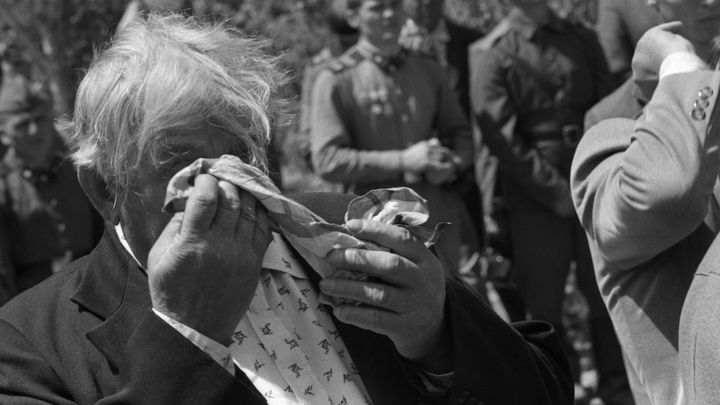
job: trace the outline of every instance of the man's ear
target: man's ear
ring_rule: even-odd
[[[114,225],[119,224],[119,209],[116,205],[118,201],[118,197],[114,191],[110,189],[104,179],[94,170],[81,166],[78,170],[78,179],[81,186],[88,197],[92,204],[104,219]]]

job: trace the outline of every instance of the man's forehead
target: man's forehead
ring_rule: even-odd
[[[219,127],[208,125],[193,129],[176,129],[168,131],[162,140],[162,148],[166,150],[187,150],[206,149],[211,150],[231,148],[241,142],[239,137],[224,129]]]

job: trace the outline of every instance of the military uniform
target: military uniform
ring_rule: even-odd
[[[471,97],[474,117],[480,128],[483,142],[497,158],[502,170],[502,188],[508,212],[513,254],[512,276],[533,316],[550,321],[561,331],[561,311],[566,280],[571,264],[575,262],[579,286],[588,300],[595,353],[601,380],[600,392],[603,396],[603,381],[610,383],[611,377],[621,377],[623,381],[622,395],[631,401],[618,344],[603,302],[598,292],[586,239],[572,208],[569,184],[569,170],[575,147],[581,135],[585,111],[614,87],[596,36],[590,30],[558,17],[550,11],[547,23],[539,25],[530,20],[518,9],[514,9],[492,34],[471,46]],[[604,397],[607,404],[628,403],[624,401],[615,402]],[[568,345],[569,353],[573,355],[574,350]]]
[[[62,159],[59,153],[46,170],[34,170],[26,168],[14,157],[11,149],[0,164],[0,303],[43,280],[71,260],[90,252],[99,238],[102,225],[98,216],[78,183],[76,173],[70,162]]]
[[[411,187],[428,200],[431,212],[430,225],[444,220],[457,224],[448,228],[440,241],[441,248],[448,254],[452,266],[458,268],[460,239],[458,225],[467,213],[462,201],[451,185],[434,186],[420,176],[416,178],[403,172],[401,154],[409,145],[436,137],[446,146],[455,151],[466,164],[470,164],[473,151],[472,139],[468,122],[462,111],[456,96],[449,87],[442,67],[433,59],[404,51],[394,58],[383,57],[368,43],[361,40],[319,74],[313,92],[311,123],[312,156],[315,169],[326,180],[343,184],[346,191],[362,194],[374,188],[405,186]]]

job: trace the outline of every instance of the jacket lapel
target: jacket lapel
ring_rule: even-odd
[[[151,302],[145,273],[125,250],[120,243],[115,232],[106,229],[99,245],[90,255],[88,266],[71,300],[100,319],[101,323],[87,331],[86,337],[107,359],[116,368],[123,346],[142,319],[140,315],[151,309]]]

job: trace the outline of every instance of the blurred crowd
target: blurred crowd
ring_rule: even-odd
[[[674,404],[682,395],[667,374],[672,366],[647,366],[635,346],[642,335],[625,331],[633,327],[626,318],[617,319],[617,290],[627,287],[632,281],[609,281],[604,272],[615,263],[593,230],[602,219],[572,198],[579,194],[570,170],[583,133],[608,118],[638,119],[651,97],[632,65],[636,45],[646,31],[664,22],[682,20],[698,55],[710,64],[713,52],[700,39],[717,35],[716,23],[694,26],[695,0],[599,0],[596,27],[588,27],[557,14],[542,0],[511,0],[512,10],[488,33],[465,27],[443,16],[443,0],[334,0],[327,24],[335,37],[305,66],[298,118],[300,135],[311,142],[302,158],[333,190],[360,195],[379,188],[410,187],[427,200],[430,216],[427,226],[442,231],[436,248],[447,264],[446,270],[461,277],[492,304],[494,310],[507,322],[538,319],[550,322],[559,334],[573,373],[576,405]],[[67,263],[90,252],[106,227],[79,185],[66,142],[55,128],[51,105],[32,86],[22,62],[4,54],[0,95],[0,137],[3,157],[0,166],[0,305],[62,269]],[[589,382],[583,376],[588,355],[579,352],[563,317],[569,276],[575,283],[588,312],[584,320],[598,380]],[[188,8],[186,2],[148,2],[132,0],[117,29],[121,30],[133,20],[144,18],[145,12]],[[282,188],[279,150],[269,149],[272,178]],[[651,259],[624,259],[622,268],[631,268]],[[667,356],[677,355],[677,342],[668,351]],[[657,87],[657,77],[649,77],[646,83]],[[693,119],[706,111],[694,108]]]

